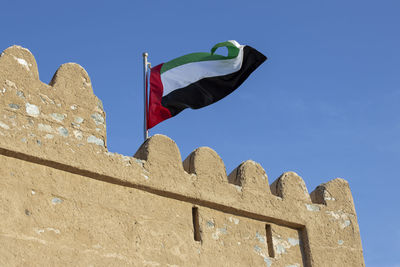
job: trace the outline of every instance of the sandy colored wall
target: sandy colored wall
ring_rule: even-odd
[[[132,158],[107,151],[105,115],[101,103],[93,93],[89,77],[83,68],[73,63],[64,64],[58,69],[49,85],[40,82],[35,59],[27,49],[14,45],[2,52],[0,60],[0,266],[219,266],[364,266],[358,223],[349,186],[345,180],[338,178],[321,185],[309,194],[302,178],[292,172],[285,173],[270,185],[264,169],[254,161],[245,161],[228,175],[223,162],[214,150],[205,147],[198,148],[183,161],[175,143],[166,136],[156,135],[147,140]]]

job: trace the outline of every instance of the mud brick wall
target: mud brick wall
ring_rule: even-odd
[[[101,102],[93,93],[89,76],[80,65],[72,63],[63,64],[56,72],[50,84],[40,82],[36,61],[28,49],[13,45],[2,52],[0,59],[0,266],[266,266],[364,266],[358,223],[349,185],[345,180],[338,178],[322,184],[309,194],[302,178],[293,172],[284,173],[271,184],[263,168],[257,162],[245,161],[228,175],[222,160],[215,151],[206,147],[197,148],[183,162],[178,148],[174,141],[163,135],[152,136],[141,146],[133,157],[107,152],[105,114]]]

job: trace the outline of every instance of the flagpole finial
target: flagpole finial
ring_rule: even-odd
[[[147,52],[143,52],[143,57],[148,57],[148,53]]]

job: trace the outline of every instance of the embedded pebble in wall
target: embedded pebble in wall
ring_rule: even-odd
[[[331,216],[335,219],[337,220],[341,218],[341,214],[337,213],[333,211],[325,211],[325,213]]]
[[[57,204],[63,203],[61,202],[63,201],[59,198],[56,197],[51,200],[51,201],[54,205]]]
[[[211,229],[215,227],[215,225],[213,221],[207,221],[206,226],[207,224],[207,228],[211,228]]]
[[[61,122],[65,119],[66,115],[57,113],[54,113],[50,114],[51,117],[58,122]]]
[[[258,253],[261,253],[262,251],[262,250],[259,246],[255,245],[254,247],[254,251]]]
[[[16,110],[20,108],[21,107],[17,104],[15,104],[11,103],[10,105],[9,103],[9,107],[12,109],[15,109]]]
[[[20,64],[28,71],[30,71],[30,66],[32,66],[32,64],[27,64],[29,63],[25,60],[26,59],[18,58],[14,56],[14,59]]]
[[[260,234],[257,232],[256,233],[256,237],[261,243],[265,243],[265,237]]]
[[[238,223],[239,225],[239,219],[231,217],[229,217],[229,221],[232,222],[237,225]]]
[[[54,137],[54,135],[50,134],[46,134],[45,137],[45,139],[53,139]]]
[[[340,223],[340,228],[343,229],[347,227],[351,224],[351,221],[349,220],[345,220],[341,225]]]
[[[282,254],[286,253],[286,251],[285,247],[281,244],[276,244],[275,246],[275,250],[277,254]]]
[[[25,98],[25,96],[23,92],[24,91],[17,91],[16,93],[18,97],[23,98]]]
[[[241,193],[242,191],[242,186],[236,185],[234,185],[237,192]]]
[[[288,251],[285,251],[291,247],[291,244],[285,240],[283,239],[279,236],[273,236],[273,241],[274,247],[276,254],[284,254]]]
[[[266,263],[267,267],[271,267],[272,263],[271,259],[267,257],[264,257],[264,262]]]
[[[0,127],[6,130],[9,130],[10,128],[8,125],[0,121]]]
[[[91,115],[91,116],[95,122],[97,124],[95,125],[100,125],[104,123],[104,119],[99,113],[95,113]]]
[[[25,106],[26,106],[26,110],[27,114],[33,117],[37,117],[40,113],[39,108],[35,105],[28,103],[26,103]]]
[[[87,140],[88,143],[92,143],[97,145],[105,147],[104,146],[104,142],[103,140],[96,137],[92,135],[88,137]]]
[[[80,140],[83,138],[83,135],[81,131],[75,130],[73,131],[75,138],[76,138]]]
[[[341,211],[336,212],[332,211],[326,211],[325,213],[331,216],[332,216],[333,219],[338,221],[340,228],[340,229],[344,229],[352,224],[351,223],[351,222],[349,217],[353,217],[351,216],[353,215],[344,213]]]
[[[69,134],[67,129],[63,127],[59,127],[57,128],[59,135],[60,135],[64,137],[67,137],[68,135]]]
[[[77,105],[72,105],[71,104],[70,109],[75,110],[77,109]]]
[[[80,117],[75,117],[74,120],[75,123],[80,124],[84,121],[84,119]]]
[[[27,140],[24,136],[22,139],[21,137],[21,142],[26,143],[27,143]]]
[[[13,82],[9,80],[6,80],[6,85],[11,88],[17,89],[16,84]]]
[[[345,244],[344,243],[344,241],[342,240],[338,240],[338,244],[341,245]]]
[[[41,96],[43,95],[39,95],[40,98],[42,102],[43,103],[47,104],[47,101]]]
[[[320,211],[320,207],[318,205],[310,204],[305,204],[308,211],[311,211],[316,212]]]
[[[7,91],[6,88],[2,88],[2,90],[0,90],[0,91],[2,94],[3,96],[6,91]]]
[[[288,238],[288,241],[291,246],[294,246],[299,245],[300,241],[299,239],[293,238]]]
[[[41,131],[46,131],[44,132],[52,133],[53,131],[52,127],[50,125],[44,124],[39,123],[38,126],[38,130]]]
[[[225,228],[217,228],[215,232],[213,234],[212,232],[212,237],[214,240],[218,240],[221,234],[227,234],[227,229]]]
[[[324,191],[323,196],[324,200],[335,201],[335,198],[332,197],[328,191]]]
[[[48,102],[52,104],[55,104],[53,100],[48,97],[48,96],[43,94],[39,94],[40,97],[43,103],[48,104]]]

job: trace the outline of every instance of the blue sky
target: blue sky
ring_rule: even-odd
[[[284,171],[294,171],[303,177],[310,192],[319,184],[337,177],[347,178],[351,187],[359,220],[366,266],[400,266],[400,226],[399,189],[400,184],[398,167],[400,160],[400,15],[400,2],[394,0],[368,1],[225,1],[62,1],[36,1],[2,0],[1,5],[0,51],[16,43],[31,50],[37,60],[41,81],[48,83],[59,65],[68,62],[77,62],[87,70],[91,78],[95,94],[102,100],[107,114],[108,150],[132,156],[142,142],[142,51],[150,52],[149,60],[155,65],[190,52],[207,51],[217,42],[234,39],[240,43],[250,45],[262,52],[269,58],[238,90],[220,102],[200,110],[187,110],[153,128],[150,134],[161,133],[173,138],[180,148],[183,159],[197,147],[208,146],[217,151],[226,164],[228,173],[244,160],[253,159],[264,167],[271,183]]]

